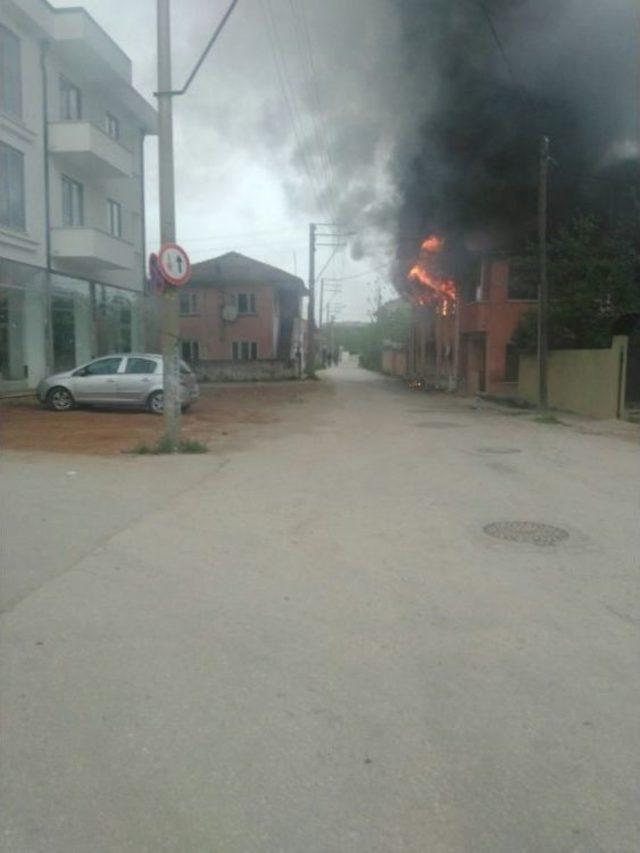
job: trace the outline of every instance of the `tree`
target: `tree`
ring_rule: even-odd
[[[640,257],[637,246],[625,231],[607,232],[593,216],[582,215],[575,218],[569,226],[561,229],[549,245],[549,344],[551,349],[582,348],[604,348],[610,345],[612,324],[622,315],[640,310]],[[533,311],[523,317],[514,336],[514,341],[521,351],[535,352],[537,344],[537,312]],[[533,254],[525,263],[531,267]]]

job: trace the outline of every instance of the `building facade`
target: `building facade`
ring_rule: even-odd
[[[302,320],[302,303],[306,290],[302,280],[284,271],[234,252],[194,265],[191,281],[180,293],[180,333],[183,358],[216,378],[256,378],[265,376],[265,363],[272,363],[274,375],[280,375],[283,368],[292,369],[304,350],[304,324]]]
[[[54,8],[44,0],[0,0],[0,391],[34,387],[46,372],[65,369],[106,351],[135,349],[141,346],[145,273],[144,214],[144,138],[156,130],[156,112],[132,86],[131,61],[82,7]]]
[[[432,386],[458,388],[472,394],[485,393],[507,396],[517,393],[519,373],[519,356],[512,339],[522,316],[536,310],[535,284],[517,273],[515,263],[510,258],[486,258],[479,264],[477,277],[457,299],[454,311],[443,316],[435,302],[414,306],[409,344],[408,376]]]

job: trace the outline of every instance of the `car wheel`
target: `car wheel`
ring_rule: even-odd
[[[149,396],[148,401],[148,405],[149,411],[155,414],[159,415],[163,414],[164,406],[164,396],[162,391],[156,391]]]
[[[74,408],[75,402],[71,393],[65,387],[55,387],[50,390],[47,396],[47,402],[49,407],[57,412],[68,411]]]

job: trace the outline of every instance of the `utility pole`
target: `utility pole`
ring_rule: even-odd
[[[315,335],[315,258],[317,247],[333,248],[333,252],[320,271],[319,276],[322,282],[320,316],[322,321],[322,302],[324,286],[322,275],[337,251],[347,245],[344,241],[347,236],[352,236],[354,232],[347,232],[339,225],[332,223],[311,223],[309,231],[309,291],[307,345],[307,363],[306,370],[308,378],[316,378],[315,367],[316,342]],[[318,242],[318,238],[331,241],[335,239],[339,242]],[[324,231],[318,232],[319,228],[332,230],[328,233]]]
[[[323,328],[323,314],[324,294],[324,290],[325,280],[323,276],[320,285],[320,292],[319,315],[319,328]]]
[[[546,410],[548,406],[548,291],[547,264],[547,224],[548,202],[548,173],[550,157],[549,152],[549,137],[543,136],[541,140],[538,203],[539,268],[538,317],[537,337],[538,375],[538,405],[540,410]]]
[[[315,331],[315,263],[316,241],[316,233],[317,227],[315,223],[311,223],[309,229],[309,291],[308,314],[307,345],[307,361],[306,370],[308,378],[316,378],[315,365],[316,352]]]
[[[173,126],[171,62],[170,0],[157,0],[158,100],[158,142],[160,241],[162,246],[176,241],[173,141]],[[165,438],[174,448],[180,439],[181,418],[178,345],[179,337],[178,288],[165,286],[162,301],[162,333],[164,420]]]
[[[158,91],[154,93],[158,100],[158,143],[160,238],[161,246],[174,243],[176,235],[173,141],[173,97],[185,94],[209,52],[225,27],[239,0],[232,0],[182,88],[176,90],[172,89],[171,56],[171,31],[170,0],[157,0],[157,57]],[[179,296],[176,287],[165,287],[162,299],[162,333],[164,421],[165,437],[174,449],[179,441],[181,424],[179,330]]]

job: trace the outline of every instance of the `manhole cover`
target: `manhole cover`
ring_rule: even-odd
[[[521,453],[522,451],[518,449],[514,448],[502,448],[486,447],[478,448],[478,452],[488,454],[512,454]]]
[[[539,546],[552,546],[568,538],[569,534],[566,530],[550,525],[538,523],[510,521],[512,522],[497,522],[489,524],[484,527],[484,532],[493,537],[509,541],[529,543]]]
[[[417,424],[417,426],[422,428],[439,429],[444,429],[459,428],[465,426],[464,424],[460,424],[452,422],[442,421],[429,421]]]

